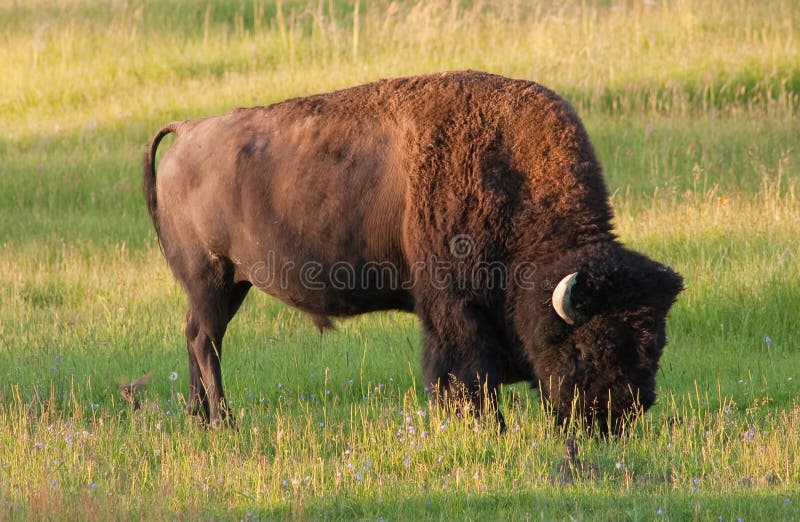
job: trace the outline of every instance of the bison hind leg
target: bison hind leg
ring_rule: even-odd
[[[188,280],[183,280],[189,297],[189,309],[187,313],[185,331],[189,363],[189,398],[187,404],[189,414],[200,415],[213,426],[228,419],[228,408],[225,400],[221,372],[222,343],[228,324],[239,308],[252,285],[247,281],[233,282],[234,269],[231,262],[222,258],[215,258],[208,263],[205,270]]]

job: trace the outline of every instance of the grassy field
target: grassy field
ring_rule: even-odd
[[[800,13],[796,1],[685,0],[566,2],[353,1],[0,0],[0,519],[341,519],[800,520]],[[140,157],[144,145],[162,123],[397,76],[466,67],[537,80],[561,92],[581,113],[603,163],[622,240],[684,274],[687,288],[670,315],[668,345],[658,377],[659,401],[622,439],[607,441],[578,434],[581,468],[565,474],[563,439],[542,407],[537,393],[520,384],[503,388],[502,400],[510,431],[504,435],[429,406],[419,370],[419,327],[413,315],[383,313],[338,323],[337,332],[320,336],[308,319],[262,294],[251,293],[226,337],[224,378],[239,430],[205,430],[183,414],[188,378],[183,326],[185,299],[158,250],[140,191]],[[136,412],[119,395],[118,386],[150,371],[153,377]]]

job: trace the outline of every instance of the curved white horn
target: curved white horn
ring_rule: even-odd
[[[552,296],[552,304],[555,311],[568,325],[573,325],[578,321],[579,315],[572,306],[571,301],[571,292],[572,288],[576,282],[578,273],[574,272],[561,280],[554,289]]]

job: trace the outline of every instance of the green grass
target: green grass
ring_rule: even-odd
[[[800,520],[800,193],[800,13],[794,1],[521,2],[360,2],[356,20],[352,1],[232,2],[0,0],[0,446],[0,519],[179,518],[410,519],[745,520]],[[536,80],[561,92],[579,109],[603,163],[621,240],[682,272],[688,285],[669,317],[669,342],[658,377],[659,401],[621,440],[605,441],[578,434],[581,468],[565,474],[563,439],[533,392],[520,384],[502,389],[509,430],[505,436],[428,405],[419,368],[419,327],[413,315],[379,314],[338,323],[337,332],[320,336],[304,316],[261,294],[251,293],[227,334],[223,373],[239,430],[208,431],[183,414],[188,367],[182,331],[185,299],[158,250],[140,191],[140,154],[161,123],[362,83],[374,78],[470,67]],[[154,375],[136,412],[121,398],[117,386],[150,371]]]

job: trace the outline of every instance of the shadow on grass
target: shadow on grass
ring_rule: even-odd
[[[299,499],[284,507],[263,512],[256,509],[249,512],[251,517],[271,519],[275,518],[321,520],[410,520],[414,519],[433,520],[757,520],[791,520],[800,515],[796,505],[796,492],[774,492],[759,490],[742,490],[725,493],[708,492],[684,493],[662,488],[638,488],[626,491],[617,491],[569,486],[511,493],[439,494],[431,492],[431,496],[394,500],[383,500],[368,498],[323,500]],[[538,489],[541,485],[530,485]]]

